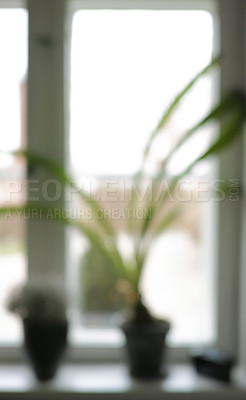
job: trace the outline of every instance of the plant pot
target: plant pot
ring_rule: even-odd
[[[23,321],[24,329],[24,335],[25,347],[32,366],[36,375],[39,380],[48,380],[54,377],[66,346],[67,340],[68,324],[66,321],[59,323],[47,323],[35,322],[27,319]]]
[[[152,321],[140,322],[129,321],[124,323],[121,327],[126,337],[126,347],[128,358],[128,362],[130,366],[130,371],[131,375],[140,378],[152,378],[164,376],[164,371],[163,366],[166,347],[166,336],[170,326],[168,321],[154,320]]]

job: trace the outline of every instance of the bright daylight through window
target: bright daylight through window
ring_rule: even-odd
[[[129,183],[129,179],[140,167],[145,144],[163,112],[175,95],[203,68],[211,61],[213,49],[213,18],[206,10],[78,10],[72,19],[70,118],[70,165],[76,180],[94,195],[100,193],[99,198],[109,215],[117,216],[111,219],[127,252],[128,239],[124,232],[126,221],[116,215],[117,208],[127,208],[123,194]],[[190,201],[188,210],[179,221],[157,240],[147,263],[141,284],[146,302],[157,316],[167,318],[172,322],[171,342],[178,344],[195,343],[213,340],[215,333],[213,309],[213,272],[204,255],[205,232],[204,217],[208,211],[206,201],[195,204]],[[82,326],[98,328],[114,326],[118,319],[118,311],[122,306],[122,300],[117,295],[118,276],[108,271],[101,257],[74,233],[70,238],[70,253],[68,273],[73,309]],[[168,123],[168,133],[157,141],[151,154],[148,174],[152,173],[154,166],[151,160],[165,155],[181,135],[211,109],[214,92],[214,78],[209,75],[201,79]],[[184,166],[187,159],[207,145],[210,132],[204,131],[199,142],[191,142],[177,162],[173,161],[170,174]],[[202,165],[198,172],[198,180],[191,176],[187,177],[187,186],[184,190],[197,192],[208,177],[210,165]],[[81,336],[79,331],[73,337],[79,341]],[[106,188],[110,188],[110,197],[105,196]]]

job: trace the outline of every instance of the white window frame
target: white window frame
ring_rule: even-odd
[[[68,102],[68,67],[67,60],[70,41],[65,41],[69,35],[69,16],[77,8],[81,8],[81,4],[86,8],[101,8],[101,0],[78,0],[69,8],[70,0],[29,0],[27,6],[29,13],[29,57],[28,80],[28,146],[30,150],[52,158],[61,163],[66,163],[69,119],[66,113]],[[242,361],[246,368],[246,319],[240,324],[246,302],[243,283],[239,284],[239,276],[246,277],[246,265],[239,259],[246,260],[246,256],[240,234],[242,227],[241,221],[246,218],[246,206],[242,207],[224,202],[219,202],[217,208],[218,221],[216,231],[217,241],[217,278],[215,282],[217,295],[216,314],[218,337],[217,344],[231,351],[237,356],[242,353]],[[244,63],[245,51],[242,39],[244,35],[244,24],[246,17],[243,0],[210,0],[206,2],[198,0],[154,0],[150,2],[145,0],[122,0],[120,5],[113,0],[102,0],[104,8],[131,8],[204,9],[205,3],[208,10],[218,14],[217,35],[218,42],[215,47],[220,48],[223,55],[220,77],[220,89],[222,94],[231,88],[244,88]],[[27,228],[28,256],[28,273],[31,280],[53,281],[63,289],[66,277],[66,250],[65,229],[52,223],[36,221],[28,221]],[[220,158],[219,179],[243,178],[243,138]],[[87,347],[82,349],[71,348],[70,359],[96,360],[100,359],[113,360],[120,359],[121,349],[104,347],[95,349]],[[170,353],[173,359],[181,359],[187,356],[189,348],[174,348]],[[17,359],[22,354],[18,351],[5,348],[2,354],[2,359]],[[17,0],[0,1],[0,7],[25,7],[25,3]],[[31,179],[46,179],[38,170]],[[44,46],[45,41],[50,43],[50,46]],[[246,239],[246,230],[241,237]]]

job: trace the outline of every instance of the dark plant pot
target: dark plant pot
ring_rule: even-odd
[[[166,335],[170,327],[169,321],[154,320],[153,321],[143,322],[137,322],[129,321],[124,323],[121,327],[126,337],[126,346],[131,375],[140,378],[153,378],[160,377],[164,375],[163,365],[164,361],[166,345]]]
[[[67,322],[55,323],[50,324],[46,323],[35,322],[30,320],[25,320],[23,324],[24,326],[24,334],[25,346],[27,353],[36,375],[39,380],[48,380],[54,377],[55,374],[59,365],[60,360],[66,347],[67,339],[68,326]]]

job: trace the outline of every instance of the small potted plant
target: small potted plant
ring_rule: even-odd
[[[17,156],[24,156],[27,160],[30,167],[37,166],[44,168],[52,176],[68,187],[74,189],[81,197],[81,206],[86,210],[90,210],[95,217],[93,221],[82,218],[75,219],[64,213],[57,213],[57,209],[52,209],[51,204],[32,204],[28,203],[23,207],[10,207],[0,209],[0,214],[4,215],[12,211],[39,209],[44,218],[47,213],[48,218],[76,227],[103,256],[116,268],[121,280],[120,290],[124,293],[131,310],[131,315],[122,327],[126,337],[131,372],[136,376],[156,376],[160,375],[165,345],[165,338],[170,326],[168,321],[160,321],[152,315],[144,301],[140,283],[145,264],[152,245],[157,237],[175,221],[181,210],[180,204],[175,204],[175,207],[170,208],[170,196],[175,190],[180,180],[189,173],[198,162],[210,156],[216,155],[224,148],[230,144],[235,137],[241,133],[246,114],[245,99],[244,93],[232,91],[200,121],[181,136],[172,149],[161,159],[157,160],[155,172],[152,177],[153,191],[158,191],[162,179],[168,180],[168,190],[163,190],[157,201],[153,196],[148,196],[141,205],[133,194],[127,209],[134,211],[144,207],[146,211],[138,224],[134,218],[129,218],[126,228],[126,234],[131,243],[131,254],[126,254],[121,248],[119,234],[115,229],[113,222],[104,211],[102,204],[84,190],[78,187],[66,172],[63,167],[42,156],[25,151],[18,151],[13,154]],[[169,162],[190,139],[199,134],[199,129],[211,121],[220,123],[220,135],[216,135],[207,148],[197,155],[193,154],[183,171],[178,174],[170,176],[168,169]],[[146,164],[151,153],[152,146],[158,136],[163,134],[166,125],[170,117],[183,98],[190,90],[201,76],[208,72],[219,61],[215,59],[203,70],[180,92],[160,118],[158,125],[152,133],[146,145],[141,168],[131,180],[139,185],[144,185],[146,180]]]
[[[63,296],[57,291],[50,287],[37,285],[29,285],[19,286],[13,289],[8,298],[7,303],[8,310],[16,314],[22,319],[24,335],[24,345],[29,358],[38,379],[43,380],[51,379],[55,374],[61,358],[66,346],[67,340],[68,325],[66,315],[66,308]]]

